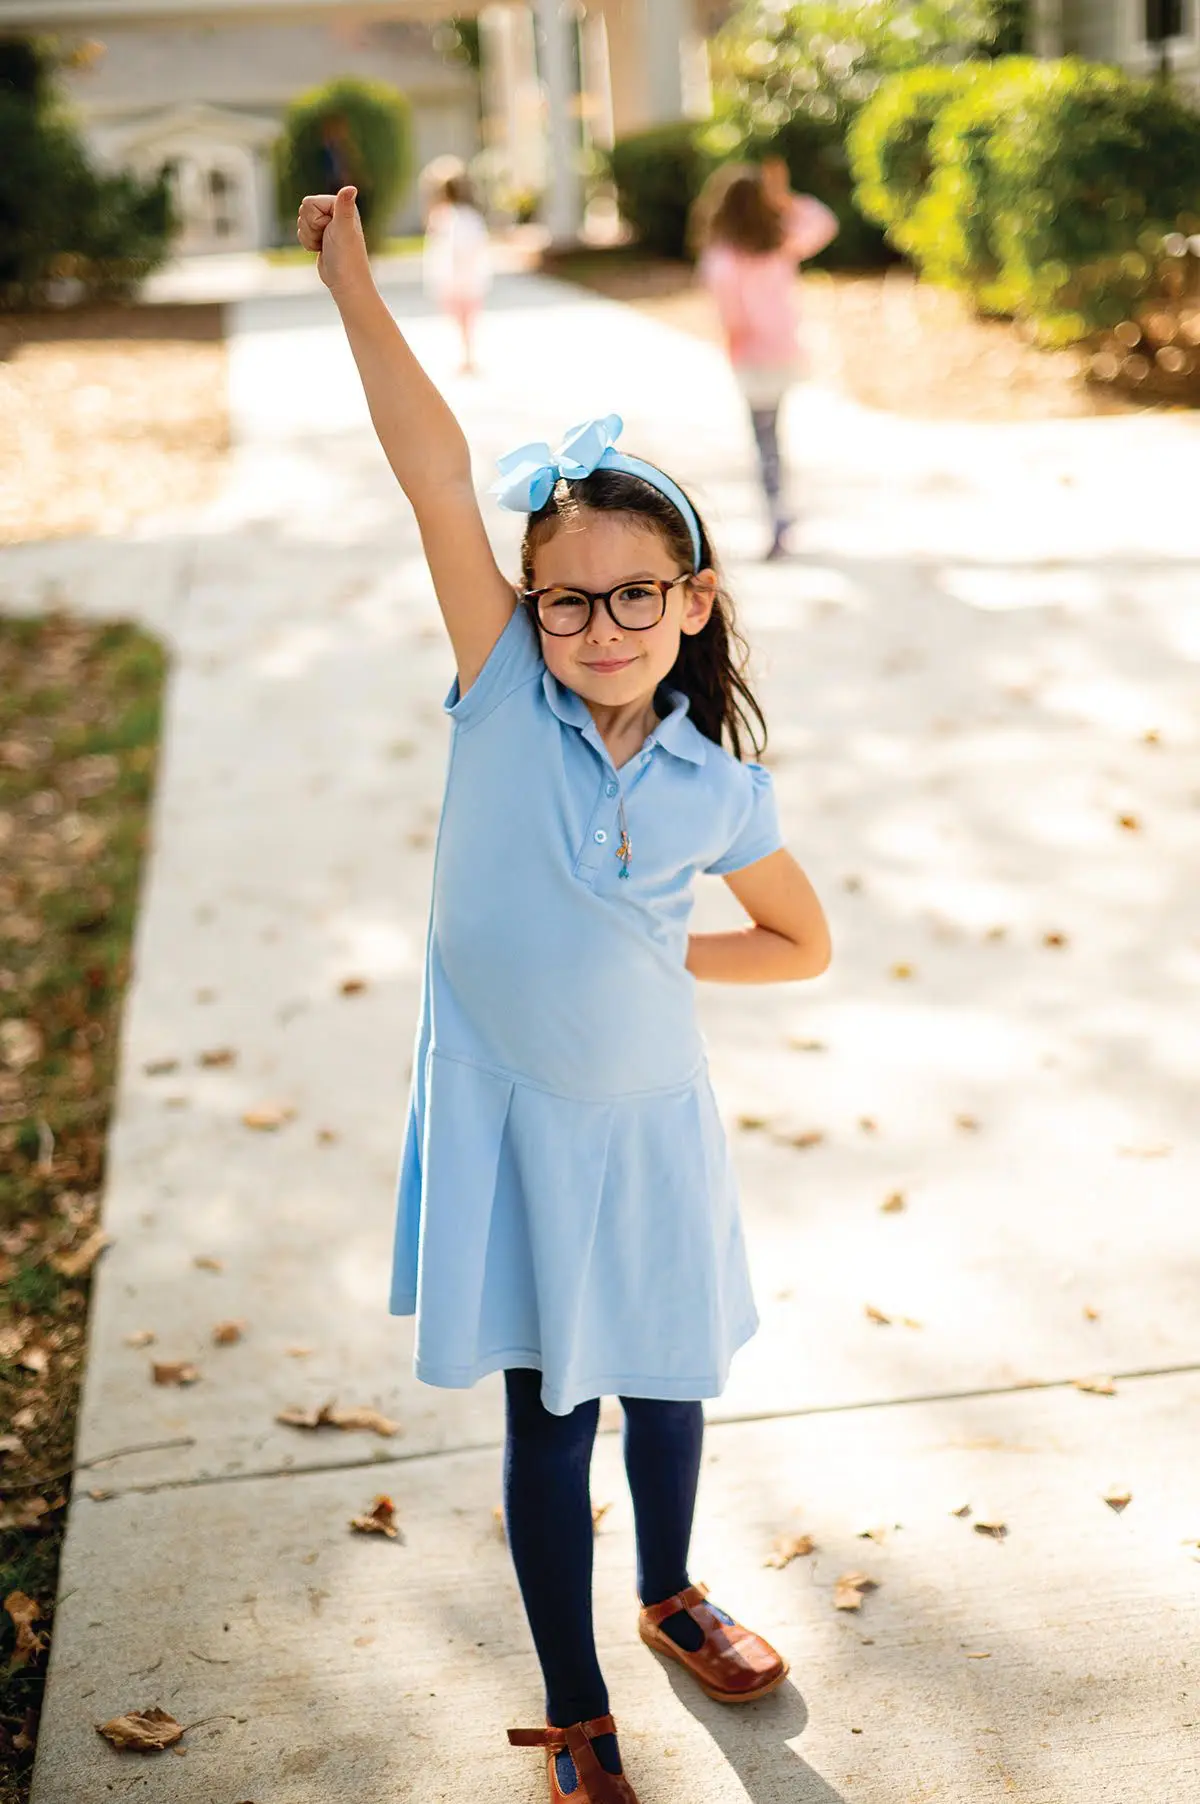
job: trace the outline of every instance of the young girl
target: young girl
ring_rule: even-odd
[[[814,978],[830,962],[829,930],[812,887],[780,841],[768,772],[739,754],[763,719],[732,655],[733,623],[708,536],[686,494],[661,470],[615,450],[616,415],[574,430],[559,451],[528,444],[501,460],[500,504],[528,514],[518,593],[497,567],[479,511],[465,436],[374,289],[350,189],[303,201],[297,231],[337,302],[384,451],[415,512],[458,670],[445,707],[453,723],[407,1139],[401,1169],[391,1310],[416,1316],[416,1374],[431,1385],[463,1388],[500,1369],[506,1384],[505,1506],[508,1538],[546,1687],[546,1727],[508,1731],[513,1744],[545,1748],[550,1798],[584,1804],[637,1804],[622,1766],[593,1636],[590,1462],[601,1396],[620,1396],[635,1517],[642,1641],[685,1666],[710,1697],[733,1704],[763,1697],[787,1676],[785,1659],[689,1583],[687,1556],[700,1461],[704,1398],[720,1394],[732,1354],[757,1328],[733,1180],[694,1012],[694,980],[758,983]],[[688,936],[696,872],[721,873],[753,923],[740,931]]]
[[[717,172],[698,209],[699,232],[705,246],[700,271],[716,302],[734,371],[748,403],[772,527],[768,559],[784,555],[790,518],[785,498],[778,439],[778,418],[784,396],[803,370],[798,335],[795,277],[798,262],[815,255],[835,238],[839,225],[833,212],[814,197],[792,195],[783,159],[771,159],[760,168],[738,167]]]
[[[444,181],[430,208],[427,221],[423,272],[426,289],[455,321],[460,331],[463,358],[460,374],[475,373],[474,348],[475,323],[492,281],[492,264],[487,227],[474,202],[471,187],[465,175],[456,175]]]

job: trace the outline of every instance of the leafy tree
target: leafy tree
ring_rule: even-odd
[[[386,234],[388,221],[413,179],[412,110],[405,96],[386,84],[344,77],[299,96],[286,111],[283,133],[275,145],[276,192],[280,219],[290,223],[304,194],[333,191],[349,182],[358,189],[358,208],[368,245],[376,250]]]

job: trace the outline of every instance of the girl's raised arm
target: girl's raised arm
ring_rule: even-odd
[[[373,423],[384,452],[417,517],[425,553],[452,644],[462,694],[470,688],[513,613],[517,596],[497,565],[484,526],[473,483],[469,447],[453,413],[412,352],[374,284],[352,187],[345,187],[335,196],[307,196],[300,207],[297,235],[304,247],[318,253],[318,272],[336,301],[361,378]]]

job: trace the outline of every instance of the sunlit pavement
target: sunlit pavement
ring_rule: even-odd
[[[834,968],[809,986],[703,992],[712,1069],[738,1157],[763,1327],[713,1404],[692,1571],[791,1658],[790,1684],[749,1711],[712,1705],[636,1640],[630,1511],[616,1433],[602,1435],[596,1458],[598,1630],[628,1769],[643,1802],[1182,1804],[1197,1794],[1195,1426],[1200,1393],[1196,1108],[1200,813],[1197,719],[1200,421],[1178,413],[1003,427],[928,425],[868,414],[819,387],[796,396],[787,420],[801,520],[791,563],[756,563],[763,535],[741,402],[714,349],[577,290],[506,276],[483,335],[484,378],[455,379],[452,337],[407,280],[391,292],[418,349],[462,413],[485,485],[498,452],[615,408],[630,447],[661,461],[694,491],[724,553],[761,684],[786,832],[832,917]],[[441,705],[452,671],[412,521],[375,444],[330,301],[310,290],[241,302],[230,363],[236,450],[225,495],[202,515],[152,520],[133,535],[0,552],[0,605],[138,618],[175,652],[160,793],[128,1007],[90,1364],[34,1804],[145,1794],[173,1804],[540,1798],[538,1756],[507,1749],[505,1728],[540,1720],[537,1671],[497,1523],[501,1391],[434,1392],[410,1376],[411,1325],[384,1312],[391,1215],[446,738]],[[157,1703],[188,1725],[187,1758],[117,1756],[92,1724]],[[403,1426],[393,1438],[277,1425],[278,1410],[332,1399],[375,1406]],[[203,1375],[189,1390],[161,1389],[124,1337],[143,1327]],[[354,1536],[347,1523],[383,1491],[395,1498],[404,1539]],[[875,1581],[857,1611],[834,1609],[835,1580],[855,1571]],[[716,882],[701,897],[699,925],[738,918]],[[803,1533],[817,1551],[769,1566],[775,1542]],[[259,1107],[294,1111],[274,1133],[242,1124]],[[245,1318],[241,1344],[212,1347],[213,1323]],[[518,522],[488,513],[510,560]],[[214,1047],[236,1049],[234,1065],[197,1064]]]

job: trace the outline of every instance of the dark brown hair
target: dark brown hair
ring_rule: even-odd
[[[469,178],[464,173],[447,178],[440,188],[440,198],[445,204],[476,207],[472,185]]]
[[[678,656],[662,687],[680,690],[688,697],[690,717],[700,732],[720,746],[726,740],[735,757],[742,758],[744,742],[757,757],[766,748],[767,734],[764,715],[744,675],[749,650],[735,623],[733,602],[718,571],[718,587],[710,618],[698,634],[682,634]],[[533,588],[535,554],[574,514],[589,511],[619,514],[655,530],[685,571],[695,570],[690,528],[672,501],[639,476],[613,470],[601,470],[576,481],[560,480],[546,504],[530,516],[521,549],[523,587]],[[707,529],[697,512],[701,543],[700,569],[718,569]]]
[[[696,230],[705,244],[722,244],[749,255],[767,254],[780,248],[784,239],[784,225],[779,210],[767,200],[760,168],[746,165],[717,172],[712,189],[699,205]]]

